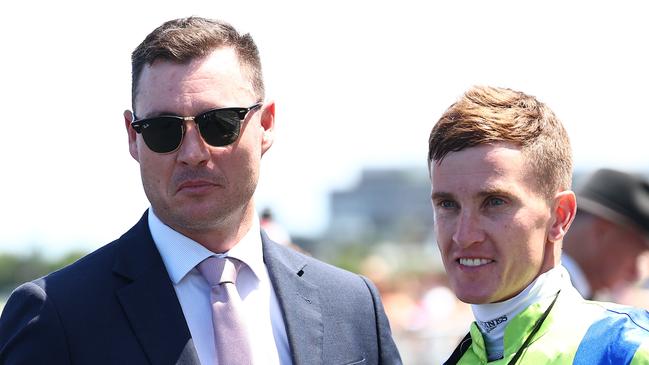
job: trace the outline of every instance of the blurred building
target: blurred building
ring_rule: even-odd
[[[378,242],[427,242],[431,238],[433,217],[430,199],[431,188],[427,170],[423,169],[369,169],[363,170],[357,185],[345,190],[334,191],[331,195],[329,226],[325,234],[327,240],[340,243],[365,241],[369,243]]]

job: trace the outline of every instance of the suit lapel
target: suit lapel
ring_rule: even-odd
[[[163,262],[150,234],[146,212],[139,223],[122,237],[114,268],[116,274],[125,278],[131,282],[117,290],[117,295],[135,334],[152,364],[157,365],[169,364],[198,365],[199,361],[182,310]]]
[[[307,268],[304,258],[296,253],[269,240],[265,233],[262,233],[264,260],[268,270],[271,281],[281,307],[293,360],[294,365],[309,364],[322,364],[323,338],[323,327],[318,288],[301,277]]]

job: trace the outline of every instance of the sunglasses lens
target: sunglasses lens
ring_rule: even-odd
[[[208,144],[216,147],[229,145],[236,141],[239,135],[241,122],[238,111],[236,110],[221,109],[207,112],[197,119],[201,135]]]
[[[181,143],[183,134],[182,129],[182,120],[176,118],[164,117],[160,117],[158,118],[153,118],[143,125],[142,126],[142,136],[147,146],[153,151],[159,153],[166,153],[171,152],[177,149]]]

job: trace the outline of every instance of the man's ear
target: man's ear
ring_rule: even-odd
[[[552,219],[552,224],[548,232],[548,240],[552,242],[561,241],[567,232],[575,216],[577,207],[575,193],[569,190],[568,190],[567,191],[563,191],[555,195],[553,202]]]
[[[137,134],[133,128],[132,128],[131,124],[133,120],[133,113],[129,110],[125,110],[123,114],[124,118],[125,125],[128,137],[129,151],[131,155],[135,160],[139,162],[139,156],[137,146]]]
[[[260,124],[263,129],[263,133],[261,143],[262,151],[262,155],[270,148],[273,143],[274,139],[274,130],[275,108],[275,101],[271,101],[262,105]]]

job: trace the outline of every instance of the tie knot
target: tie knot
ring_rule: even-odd
[[[241,261],[227,257],[216,257],[212,256],[204,260],[198,265],[198,269],[201,274],[208,282],[212,286],[216,286],[225,283],[231,283],[235,284],[238,271],[241,265]]]

